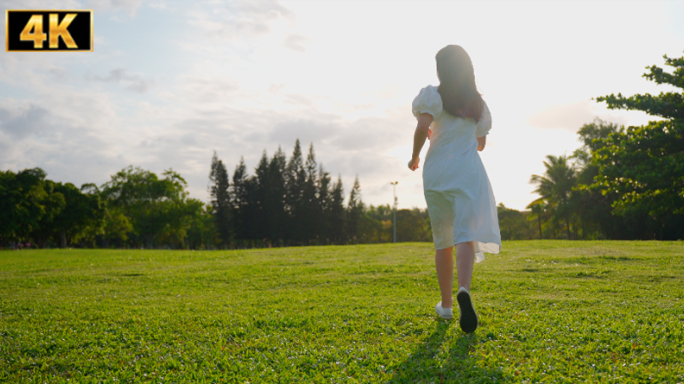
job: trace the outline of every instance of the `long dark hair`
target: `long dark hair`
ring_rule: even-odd
[[[436,56],[437,69],[440,82],[438,89],[442,99],[443,105],[443,109],[452,115],[458,117],[471,118],[478,122],[482,113],[483,101],[476,87],[472,62],[468,54],[461,46],[455,45],[448,45],[440,50]]]

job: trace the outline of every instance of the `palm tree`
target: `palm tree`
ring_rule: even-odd
[[[555,222],[563,221],[565,223],[568,239],[571,239],[570,221],[572,214],[570,203],[570,198],[573,186],[576,184],[576,172],[573,166],[569,162],[568,156],[564,155],[560,156],[548,155],[547,160],[543,162],[546,170],[543,176],[537,175],[531,175],[530,183],[537,185],[537,188],[533,191],[541,196],[531,203],[528,207],[543,203],[547,206]]]

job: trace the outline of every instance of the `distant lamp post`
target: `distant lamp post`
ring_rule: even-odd
[[[392,182],[389,184],[393,185],[394,193],[394,204],[393,208],[394,212],[394,222],[393,226],[394,238],[394,242],[395,244],[397,240],[396,235],[396,211],[398,203],[398,201],[396,195],[396,186],[398,183],[398,181],[394,181],[396,182]]]

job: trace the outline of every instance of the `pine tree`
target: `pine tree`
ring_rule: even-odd
[[[236,238],[243,240],[247,238],[248,231],[246,225],[248,224],[247,215],[247,208],[249,201],[249,194],[248,187],[249,181],[244,160],[241,156],[240,162],[236,167],[233,174],[232,193],[232,206],[233,228]]]
[[[308,240],[320,239],[322,236],[320,229],[322,218],[317,193],[318,186],[317,169],[313,144],[311,143],[304,169],[306,173],[306,178],[304,184],[302,193],[303,203],[302,209],[303,217],[303,222],[304,238]]]
[[[268,212],[267,201],[270,187],[269,172],[269,163],[266,151],[264,149],[262,156],[256,169],[256,177],[254,181],[254,193],[252,205],[253,205],[252,212],[255,225],[253,229],[255,239],[264,239],[270,237],[271,227],[271,223]]]
[[[304,206],[303,197],[304,184],[306,180],[306,173],[303,166],[301,147],[297,138],[294,150],[286,169],[286,194],[287,210],[289,214],[288,234],[288,238],[296,243],[302,243],[304,239],[304,228],[303,223],[305,219],[303,210]]]
[[[362,202],[360,185],[358,179],[358,174],[351,191],[347,209],[347,237],[351,242],[356,243],[360,237],[359,230],[359,224],[364,207]]]
[[[221,243],[226,247],[231,241],[231,198],[229,190],[229,178],[225,167],[222,161],[218,159],[216,151],[214,151],[211,166],[211,171],[209,176],[210,184],[209,188],[212,208],[212,214]]]
[[[276,241],[285,239],[285,229],[287,224],[286,220],[285,201],[286,192],[285,185],[286,157],[280,146],[269,163],[268,176],[268,183],[269,187],[267,191],[265,207],[270,224],[270,231],[268,236],[271,240]]]
[[[345,220],[344,193],[343,184],[340,176],[338,174],[338,181],[333,185],[330,197],[330,204],[328,220],[330,224],[330,231],[328,237],[334,242],[340,244],[345,242]]]
[[[320,210],[319,212],[320,222],[318,228],[321,240],[327,245],[332,240],[330,232],[331,232],[331,209],[332,205],[331,194],[331,179],[329,173],[325,171],[322,165],[321,165],[318,172],[319,180],[317,191],[318,200],[317,204]]]

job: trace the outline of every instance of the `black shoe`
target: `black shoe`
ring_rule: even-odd
[[[478,320],[477,315],[472,304],[471,298],[469,292],[463,287],[461,287],[458,292],[456,297],[459,305],[460,313],[460,326],[462,330],[466,333],[471,333],[475,331],[478,325]]]

